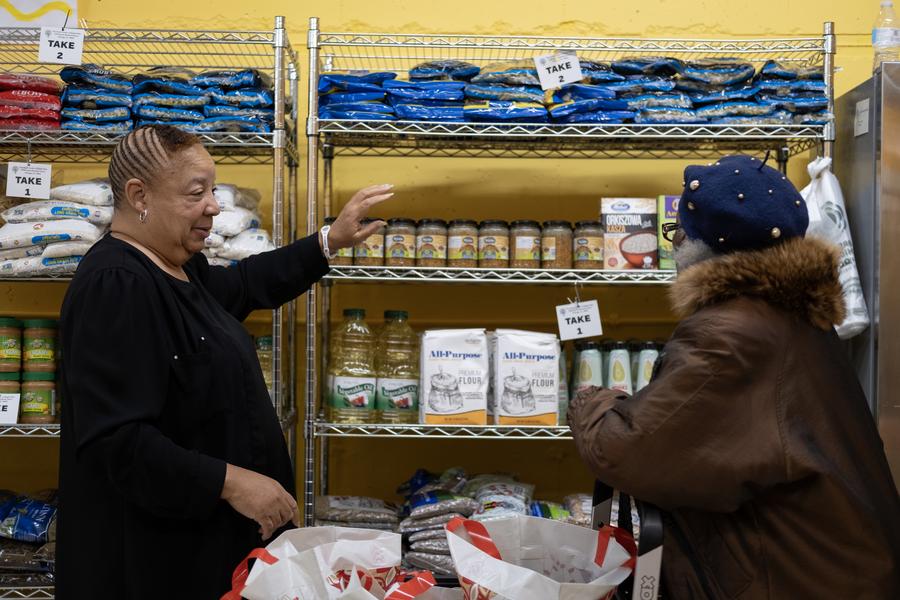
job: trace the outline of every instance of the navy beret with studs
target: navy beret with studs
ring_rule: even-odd
[[[741,155],[735,155],[723,158],[707,166],[688,166],[684,172],[684,189],[679,206],[679,217],[686,237],[702,241],[719,253],[767,248],[792,238],[805,236],[809,221],[807,207],[802,197],[790,181],[777,170],[766,165],[758,158]]]

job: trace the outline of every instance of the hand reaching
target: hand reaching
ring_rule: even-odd
[[[363,226],[361,222],[368,214],[372,207],[392,197],[392,185],[388,184],[367,187],[357,192],[341,211],[332,225],[328,235],[328,242],[329,250],[333,253],[340,249],[354,246],[363,241],[385,225],[384,221],[378,220]]]

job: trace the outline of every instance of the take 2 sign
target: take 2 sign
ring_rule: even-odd
[[[81,65],[85,35],[83,30],[77,29],[66,29],[43,27],[41,31],[38,56],[39,62],[46,63],[68,65]]]
[[[553,54],[535,57],[534,61],[541,85],[543,90],[557,89],[566,84],[581,81],[583,76],[576,51],[560,51]]]
[[[10,197],[33,199],[49,199],[50,195],[52,165],[45,164],[27,163],[17,162],[10,162],[8,165],[6,195]]]

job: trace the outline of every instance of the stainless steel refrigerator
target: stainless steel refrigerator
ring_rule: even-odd
[[[872,322],[870,328],[849,342],[851,355],[883,440],[895,481],[900,485],[900,63],[885,63],[874,76],[837,100],[835,104],[837,127],[833,169],[839,180],[844,194],[861,279]]]

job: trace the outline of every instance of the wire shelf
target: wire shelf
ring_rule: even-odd
[[[409,439],[420,438],[496,439],[513,440],[572,440],[570,429],[564,426],[553,427],[547,426],[472,426],[389,424],[341,424],[322,422],[315,422],[315,436],[322,437],[369,438],[374,437]]]
[[[45,438],[58,437],[60,433],[60,424],[46,424],[38,425],[18,424],[16,425],[0,425],[0,437],[16,437],[39,438]]]
[[[432,267],[382,267],[360,266],[333,266],[325,279],[332,281],[367,282],[426,282],[459,283],[524,284],[573,284],[626,285],[657,285],[670,284],[675,280],[676,272],[669,270],[578,270],[556,269],[496,269],[474,268]]]
[[[50,586],[42,587],[10,587],[8,588],[0,587],[0,599],[48,599],[52,600],[55,596],[55,588]]]

